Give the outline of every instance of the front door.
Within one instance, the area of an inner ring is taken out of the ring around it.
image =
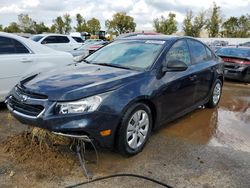
[[[160,121],[162,122],[166,121],[183,112],[188,108],[192,106],[193,104],[195,92],[196,83],[193,77],[194,71],[191,66],[191,59],[189,49],[186,40],[182,39],[175,42],[168,52],[166,54],[163,62],[166,66],[169,61],[173,61],[176,60],[184,62],[188,65],[188,69],[184,71],[166,72],[164,76],[159,80],[161,84],[159,95],[157,100],[160,107],[161,113]]]

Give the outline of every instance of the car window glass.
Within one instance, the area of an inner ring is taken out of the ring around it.
[[[30,39],[36,42],[37,42],[45,36],[37,35],[33,35],[35,36],[30,37]]]
[[[83,43],[85,41],[80,37],[72,37],[76,42]]]
[[[29,50],[22,44],[18,41],[13,39],[13,40],[15,47],[16,53],[29,53]]]
[[[0,54],[14,54],[15,52],[15,47],[11,39],[9,38],[4,37],[0,37]]]
[[[68,37],[64,36],[56,36],[56,39],[57,43],[69,43],[69,41]]]
[[[144,40],[134,40],[124,41],[120,41],[114,42],[102,48],[86,58],[87,61],[98,64],[99,63],[104,63],[112,65],[119,65],[124,67],[128,67],[134,69],[143,70],[149,67],[153,64],[155,59],[161,50],[165,42],[166,41]]]
[[[208,60],[212,60],[214,57],[211,51],[211,50],[206,47],[207,57]]]
[[[207,61],[207,53],[204,45],[197,41],[193,40],[188,40],[188,43],[190,50],[193,62],[195,64],[201,63],[205,61],[206,59]]]
[[[55,36],[49,36],[45,38],[42,42],[42,44],[48,44],[53,43],[57,43],[56,38]]]
[[[171,48],[168,52],[166,56],[166,62],[165,60],[166,65],[169,61],[174,61],[176,60],[181,61],[187,64],[188,65],[192,64],[191,63],[191,60],[189,50],[187,44],[185,40],[179,40],[181,41],[177,41]]]

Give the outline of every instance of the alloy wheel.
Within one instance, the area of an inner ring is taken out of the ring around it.
[[[147,136],[149,129],[149,117],[146,111],[142,110],[138,110],[132,115],[128,123],[127,130],[127,134],[126,139],[127,137],[127,142],[128,146],[132,149],[136,149],[142,145],[147,137]]]
[[[213,103],[216,105],[219,101],[221,94],[221,84],[220,83],[216,83],[215,88],[214,86],[213,97]]]

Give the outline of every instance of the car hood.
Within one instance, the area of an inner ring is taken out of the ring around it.
[[[67,101],[80,99],[89,96],[110,91],[118,88],[131,81],[132,80],[136,80],[138,75],[143,73],[136,71],[130,70],[112,67],[104,66],[82,63],[71,65],[61,68],[55,69],[50,71],[26,78],[20,83],[22,87],[31,92],[48,96],[48,99],[54,101]]]

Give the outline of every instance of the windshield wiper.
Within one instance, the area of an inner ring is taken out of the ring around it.
[[[124,69],[133,70],[132,68],[126,67],[119,65],[115,64],[103,63],[92,63],[95,64],[100,65],[113,67],[120,68]]]

